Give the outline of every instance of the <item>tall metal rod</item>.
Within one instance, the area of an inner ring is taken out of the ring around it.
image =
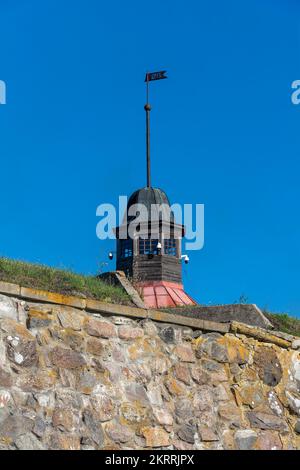
[[[150,188],[151,186],[151,175],[150,154],[150,115],[151,107],[149,103],[149,86],[148,73],[147,76],[147,81],[146,79],[147,87],[147,102],[144,108],[146,112],[146,148],[147,168],[147,187]]]

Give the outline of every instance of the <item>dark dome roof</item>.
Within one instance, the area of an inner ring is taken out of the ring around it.
[[[164,219],[169,220],[169,213],[168,209],[170,205],[169,199],[164,191],[158,188],[153,188],[145,187],[138,190],[133,193],[128,200],[127,209],[128,220],[131,220],[135,218],[134,216],[129,216],[128,212],[131,206],[135,204],[143,204],[146,208],[150,217],[152,214],[152,220]],[[151,212],[151,205],[164,205],[165,207],[160,213],[156,210]],[[171,212],[170,220],[173,222],[174,220],[174,214]]]

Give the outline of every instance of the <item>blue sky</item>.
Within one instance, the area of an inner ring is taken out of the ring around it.
[[[166,191],[172,203],[205,203],[205,245],[203,250],[190,253],[190,264],[183,267],[186,291],[203,303],[231,303],[243,294],[252,302],[275,311],[283,311],[300,316],[300,299],[299,138],[300,107],[291,104],[291,82],[300,78],[300,4],[295,0],[214,0],[200,1],[154,0],[150,1],[48,0],[0,0],[0,78],[7,83],[7,104],[0,107],[0,219],[0,255],[56,266],[64,266],[83,273],[95,273],[113,246],[113,241],[102,242],[96,238],[96,207],[103,202],[116,203],[119,194],[129,194],[145,184],[144,125],[145,71],[167,70],[170,79],[154,83],[151,89],[152,119],[152,183]]]

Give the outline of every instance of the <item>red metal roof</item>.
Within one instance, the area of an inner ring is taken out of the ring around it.
[[[174,307],[188,305],[196,305],[196,302],[188,295],[183,291],[183,285],[165,281],[154,281],[152,282],[148,282],[140,283],[138,286],[141,292],[142,297],[147,308],[153,308]]]

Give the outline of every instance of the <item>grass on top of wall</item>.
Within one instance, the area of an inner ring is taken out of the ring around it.
[[[292,335],[300,337],[300,320],[287,314],[283,313],[272,313],[266,310],[263,310],[263,314],[268,318],[273,325],[275,330],[281,331]]]
[[[87,297],[103,301],[122,304],[131,304],[130,300],[127,294],[122,288],[106,284],[101,280],[93,276],[87,276],[75,273],[68,270],[58,269],[38,264],[33,264],[0,257],[0,281],[18,284],[25,287],[59,293],[65,295],[71,295],[81,297]]]

